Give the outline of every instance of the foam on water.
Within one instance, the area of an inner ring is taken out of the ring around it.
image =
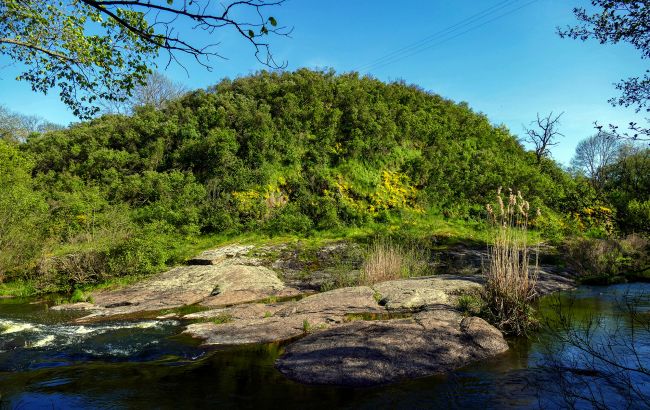
[[[146,329],[158,327],[162,324],[162,322],[154,321],[149,321],[145,322],[141,322],[135,325],[137,326],[134,327],[142,329]]]
[[[49,335],[45,337],[29,345],[31,346],[28,347],[36,348],[45,347],[51,345],[53,341],[54,343],[55,337],[54,335]]]
[[[2,331],[0,334],[8,334],[24,332],[29,331],[39,332],[40,330],[38,327],[31,323],[19,322],[8,320],[0,320],[0,328]]]
[[[94,339],[98,337],[105,338],[104,334],[109,336],[108,340],[112,340],[111,333],[116,331],[132,329],[128,334],[132,334],[137,338],[138,333],[162,330],[167,326],[179,325],[179,322],[172,320],[153,320],[126,322],[78,325],[62,323],[54,324],[40,324],[4,319],[0,319],[0,342],[4,339],[11,338],[18,334],[25,339],[24,347],[28,349],[49,348],[56,346],[60,348],[67,346],[79,346],[85,353],[95,356],[101,356],[126,357],[134,355],[148,347],[157,344],[158,340],[150,340],[144,344],[129,336],[124,339],[120,338],[116,344],[108,343],[102,339],[101,346],[93,347],[95,343]]]
[[[82,325],[71,329],[74,329],[70,332],[73,333],[77,335],[83,335],[93,333],[97,331],[98,330],[94,328],[90,328]]]
[[[122,347],[116,347],[111,345],[107,345],[105,350],[97,349],[83,349],[82,351],[87,354],[93,356],[129,357],[135,355],[140,349],[137,347],[130,348]]]

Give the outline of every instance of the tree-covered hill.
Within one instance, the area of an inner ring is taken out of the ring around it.
[[[294,73],[270,74],[266,72],[233,81],[224,81],[207,91],[196,91],[158,111],[142,107],[133,117],[108,116],[30,141],[23,149],[37,158],[35,174],[57,180],[74,178],[99,190],[111,204],[126,203],[133,209],[154,208],[159,201],[169,201],[156,212],[138,212],[143,219],[166,221],[178,228],[193,226],[201,230],[248,229],[290,214],[297,224],[322,228],[361,223],[399,209],[441,209],[462,217],[472,206],[481,206],[497,185],[514,187],[554,208],[563,196],[567,177],[550,161],[541,170],[507,130],[492,126],[487,118],[470,110],[466,104],[457,104],[417,88],[399,83],[387,84],[371,78],[301,70]],[[285,228],[303,230],[303,226]]]
[[[4,142],[4,149],[24,157],[22,170],[31,170],[33,180],[25,182],[47,207],[31,207],[23,223],[33,231],[34,217],[42,221],[37,228],[48,258],[39,257],[40,263],[0,266],[0,271],[57,272],[73,269],[70,255],[86,255],[76,265],[95,264],[78,282],[127,273],[155,271],[170,261],[168,243],[158,239],[158,247],[151,244],[150,235],[180,235],[184,238],[213,233],[257,231],[273,234],[288,232],[304,235],[314,231],[376,223],[409,215],[483,219],[483,206],[498,186],[514,187],[549,215],[569,211],[576,196],[574,180],[549,159],[539,164],[504,127],[494,127],[485,116],[472,111],[465,103],[455,103],[411,85],[384,82],[356,75],[304,70],[291,73],[264,73],[222,82],[206,91],[195,91],[169,103],[161,110],[141,106],[132,116],[110,115],[35,137],[16,147]]]

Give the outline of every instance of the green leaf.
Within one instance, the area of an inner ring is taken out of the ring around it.
[[[173,0],[167,0],[167,4],[170,5],[174,4],[173,3]]]
[[[268,18],[268,22],[273,26],[277,26],[277,20],[273,17],[272,16]]]
[[[267,30],[266,26],[262,26],[261,30],[261,34],[266,35],[264,34],[268,34],[268,28]]]
[[[249,30],[248,33],[249,37],[252,38],[255,36],[255,32],[254,34],[253,30]]]

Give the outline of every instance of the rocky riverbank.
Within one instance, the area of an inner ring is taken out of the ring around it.
[[[56,309],[83,309],[89,312],[78,322],[88,322],[133,317],[176,317],[187,322],[184,333],[202,340],[203,345],[220,346],[278,342],[291,342],[277,362],[277,368],[288,377],[304,383],[347,385],[373,385],[449,371],[475,361],[496,355],[508,349],[508,345],[499,331],[480,318],[463,316],[457,309],[459,297],[480,291],[484,278],[475,272],[480,269],[481,251],[468,250],[466,255],[446,257],[466,261],[465,268],[450,271],[466,274],[443,273],[424,277],[388,281],[371,286],[346,287],[315,293],[312,275],[298,275],[297,255],[287,258],[283,248],[273,249],[239,245],[232,245],[204,252],[190,261],[188,266],[179,267],[123,289],[95,292],[92,303],[62,305]],[[571,279],[549,272],[548,268],[541,272],[537,292],[544,293],[572,288]],[[346,252],[342,244],[325,248],[317,253],[318,269],[311,272],[324,283],[329,280],[327,261],[338,252]],[[191,306],[195,312],[183,314],[181,308]],[[274,260],[269,255],[281,256]]]

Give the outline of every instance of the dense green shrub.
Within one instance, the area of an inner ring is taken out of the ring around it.
[[[269,234],[274,235],[285,233],[293,233],[303,235],[308,234],[313,228],[313,222],[309,217],[301,213],[294,204],[290,204],[275,212],[266,222],[265,229]]]
[[[171,257],[167,243],[161,242],[161,237],[153,235],[141,235],[127,240],[108,251],[107,271],[110,276],[141,275],[146,275],[157,272],[165,268],[167,261]]]

